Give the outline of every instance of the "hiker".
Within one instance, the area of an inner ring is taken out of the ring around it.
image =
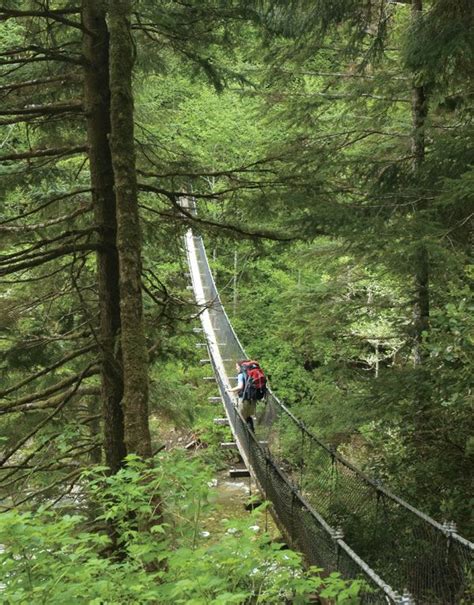
[[[246,421],[250,430],[254,431],[254,422],[253,417],[256,412],[256,406],[257,400],[261,399],[265,396],[266,390],[266,378],[259,365],[256,361],[246,360],[241,360],[236,363],[236,369],[238,373],[236,386],[228,390],[229,393],[237,393],[239,398],[239,410]]]

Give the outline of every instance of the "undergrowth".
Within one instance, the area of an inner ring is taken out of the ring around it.
[[[81,485],[81,497],[85,505],[82,514],[49,509],[45,506],[34,512],[9,511],[0,516],[0,541],[4,547],[0,560],[4,585],[0,590],[1,600],[5,605],[26,604],[68,605],[215,604],[307,603],[310,596],[319,595],[327,599],[326,603],[357,604],[362,582],[348,583],[337,574],[322,577],[319,569],[304,569],[300,555],[271,540],[267,533],[260,531],[262,510],[256,510],[243,519],[223,521],[225,533],[214,540],[202,531],[202,525],[212,506],[210,502],[211,475],[199,460],[175,452],[158,455],[150,467],[134,456],[128,458],[126,467],[114,476],[107,476],[103,467],[85,473]]]

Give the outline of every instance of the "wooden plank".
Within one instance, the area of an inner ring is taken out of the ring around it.
[[[229,420],[226,418],[214,418],[213,423],[214,421],[214,424],[222,426],[228,426],[229,424]]]
[[[248,477],[250,476],[250,472],[245,468],[241,468],[243,469],[230,469],[229,471],[229,475],[231,478]]]
[[[236,442],[221,442],[220,445],[223,449],[229,449],[236,448],[237,446]],[[266,441],[260,441],[258,442],[262,445],[266,445],[269,443]]]
[[[220,445],[223,449],[233,449],[237,448],[237,446],[236,442],[221,442]]]
[[[208,397],[208,400],[213,403],[222,403],[222,398],[219,396],[215,396],[217,397]]]

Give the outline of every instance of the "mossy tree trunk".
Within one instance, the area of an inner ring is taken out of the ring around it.
[[[414,334],[413,363],[417,370],[417,380],[415,385],[413,419],[414,427],[413,444],[421,461],[429,452],[429,442],[432,438],[432,431],[437,429],[433,425],[433,415],[430,411],[431,388],[429,370],[426,363],[426,350],[423,345],[424,336],[429,329],[430,309],[430,259],[427,247],[424,241],[423,218],[428,203],[423,198],[424,192],[420,191],[418,204],[415,211],[418,215],[418,228],[416,232],[420,240],[415,242],[413,258],[414,278],[413,332]],[[425,137],[426,121],[428,110],[428,99],[424,85],[417,80],[418,75],[413,73],[412,96],[412,136],[411,140],[412,168],[414,183],[414,191],[419,186],[422,175],[421,171],[425,160]],[[421,17],[423,7],[422,0],[412,0],[411,9],[411,21],[414,26]]]
[[[106,3],[102,0],[82,0],[83,24],[90,33],[83,36],[83,52],[86,59],[84,97],[86,111],[92,193],[100,246],[97,255],[97,267],[100,316],[101,391],[105,460],[113,474],[122,466],[126,453],[121,402],[123,397],[123,377],[119,343],[121,320],[120,315],[119,266],[116,240],[117,236],[117,227],[113,169],[109,143],[110,127],[109,48],[109,38],[106,20]]]
[[[414,361],[415,365],[420,365],[424,357],[422,343],[424,334],[429,328],[430,302],[430,294],[429,277],[430,261],[428,251],[424,242],[420,242],[416,247],[414,257],[415,291],[414,318]],[[424,86],[414,81],[412,89],[412,122],[413,126],[412,143],[412,163],[414,178],[418,178],[425,156],[425,126],[427,114],[427,98]],[[422,0],[412,0],[411,9],[411,16],[413,24],[422,16]],[[417,209],[422,213],[426,205],[423,201]]]
[[[109,4],[108,22],[110,38],[111,139],[112,160],[114,172],[117,209],[117,242],[119,258],[120,282],[121,336],[124,379],[124,392],[123,401],[125,440],[128,453],[135,453],[145,458],[151,456],[151,445],[148,418],[148,359],[144,328],[141,283],[141,237],[139,221],[134,139],[132,76],[134,51],[130,28],[131,0],[115,0]]]

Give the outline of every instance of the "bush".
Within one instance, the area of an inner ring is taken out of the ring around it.
[[[104,476],[100,469],[86,475],[82,488],[103,512],[92,521],[95,525],[106,522],[115,528],[116,557],[103,556],[112,543],[106,531],[87,531],[88,522],[84,516],[62,514],[44,509],[22,513],[13,510],[0,516],[0,539],[5,549],[0,558],[5,585],[2,591],[2,602],[6,604],[90,605],[165,604],[306,603],[309,595],[318,593],[339,603],[358,603],[357,595],[362,587],[360,581],[349,584],[334,574],[322,580],[315,569],[303,570],[300,555],[271,541],[268,535],[257,528],[262,512],[257,510],[243,520],[226,522],[227,532],[215,542],[200,535],[201,517],[207,513],[208,475],[201,465],[181,455],[161,455],[152,469],[134,457],[129,458],[127,467],[112,477]],[[166,514],[156,523],[157,496],[161,506],[165,506]]]

